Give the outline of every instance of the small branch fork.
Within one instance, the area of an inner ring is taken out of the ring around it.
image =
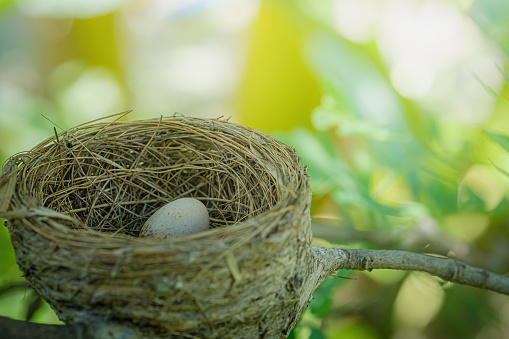
[[[500,275],[486,270],[465,264],[457,260],[403,251],[393,250],[342,249],[336,248],[326,250],[329,257],[331,259],[333,271],[340,269],[372,271],[374,269],[385,269],[419,271],[426,272],[451,282],[489,290],[502,294],[509,295],[509,277]]]

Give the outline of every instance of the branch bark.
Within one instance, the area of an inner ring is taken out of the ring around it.
[[[0,332],[3,338],[21,339],[36,338],[50,338],[73,339],[79,338],[83,331],[82,329],[76,326],[66,325],[53,325],[33,323],[19,320],[16,320],[0,316]]]
[[[448,257],[452,254],[454,258],[461,261],[467,258],[472,265],[477,266],[481,266],[488,270],[496,271],[501,268],[500,260],[494,261],[485,253],[483,253],[465,241],[453,237],[443,232],[431,223],[417,225],[413,228],[405,231],[374,231],[358,230],[348,225],[344,225],[330,220],[313,219],[312,226],[312,232],[314,237],[322,238],[328,241],[335,243],[339,246],[351,243],[362,243],[369,244],[369,248],[380,249],[397,249],[412,252],[423,252],[432,253]],[[501,259],[505,262],[508,260]]]
[[[459,284],[472,286],[477,288],[490,290],[502,294],[509,295],[509,277],[500,275],[483,269],[471,266],[457,260],[403,251],[393,250],[342,249],[338,248],[332,248],[327,251],[332,263],[333,271],[340,269],[359,270],[365,270],[369,272],[375,269],[385,269],[419,271],[426,272],[439,277],[444,280]]]
[[[96,319],[90,319],[87,323],[79,324],[53,325],[34,323],[12,319],[0,316],[0,333],[2,338],[19,339],[46,338],[73,339],[141,339],[145,337],[136,327],[117,323],[112,321],[99,321]]]

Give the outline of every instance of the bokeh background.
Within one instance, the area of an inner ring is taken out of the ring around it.
[[[28,150],[57,131],[121,111],[133,110],[125,119],[153,118],[176,113],[200,117],[230,116],[232,121],[259,129],[295,147],[309,168],[314,193],[312,211],[316,244],[351,248],[402,249],[449,256],[505,275],[509,270],[509,136],[509,7],[507,0],[88,0],[0,0],[0,164],[17,152]],[[337,274],[350,279],[331,277],[314,293],[314,299],[290,337],[299,339],[336,338],[509,338],[509,298],[491,292],[449,284],[425,274],[391,271],[341,272]],[[52,310],[27,286],[17,267],[6,227],[0,227],[0,315],[44,323],[59,323]]]

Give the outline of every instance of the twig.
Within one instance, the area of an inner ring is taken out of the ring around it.
[[[369,272],[375,269],[385,269],[419,271],[426,272],[439,277],[443,280],[493,291],[502,294],[509,295],[509,277],[504,276],[479,268],[468,265],[457,260],[403,251],[391,250],[344,249],[335,248],[326,250],[328,258],[331,260],[331,266],[332,272],[339,269],[360,270],[365,270]]]

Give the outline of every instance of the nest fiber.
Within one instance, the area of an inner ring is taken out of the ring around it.
[[[108,320],[136,326],[148,337],[183,338],[274,338],[287,336],[305,306],[300,297],[309,275],[308,262],[310,254],[310,191],[308,177],[294,149],[255,130],[222,120],[209,120],[174,116],[165,118],[127,122],[97,122],[70,129],[44,141],[30,151],[15,155],[9,159],[0,178],[0,215],[6,218],[18,264],[31,284],[65,323],[91,322],[95,319]],[[137,237],[144,222],[162,205],[182,197],[194,197],[204,203],[210,215],[211,229],[191,236],[163,240]]]

